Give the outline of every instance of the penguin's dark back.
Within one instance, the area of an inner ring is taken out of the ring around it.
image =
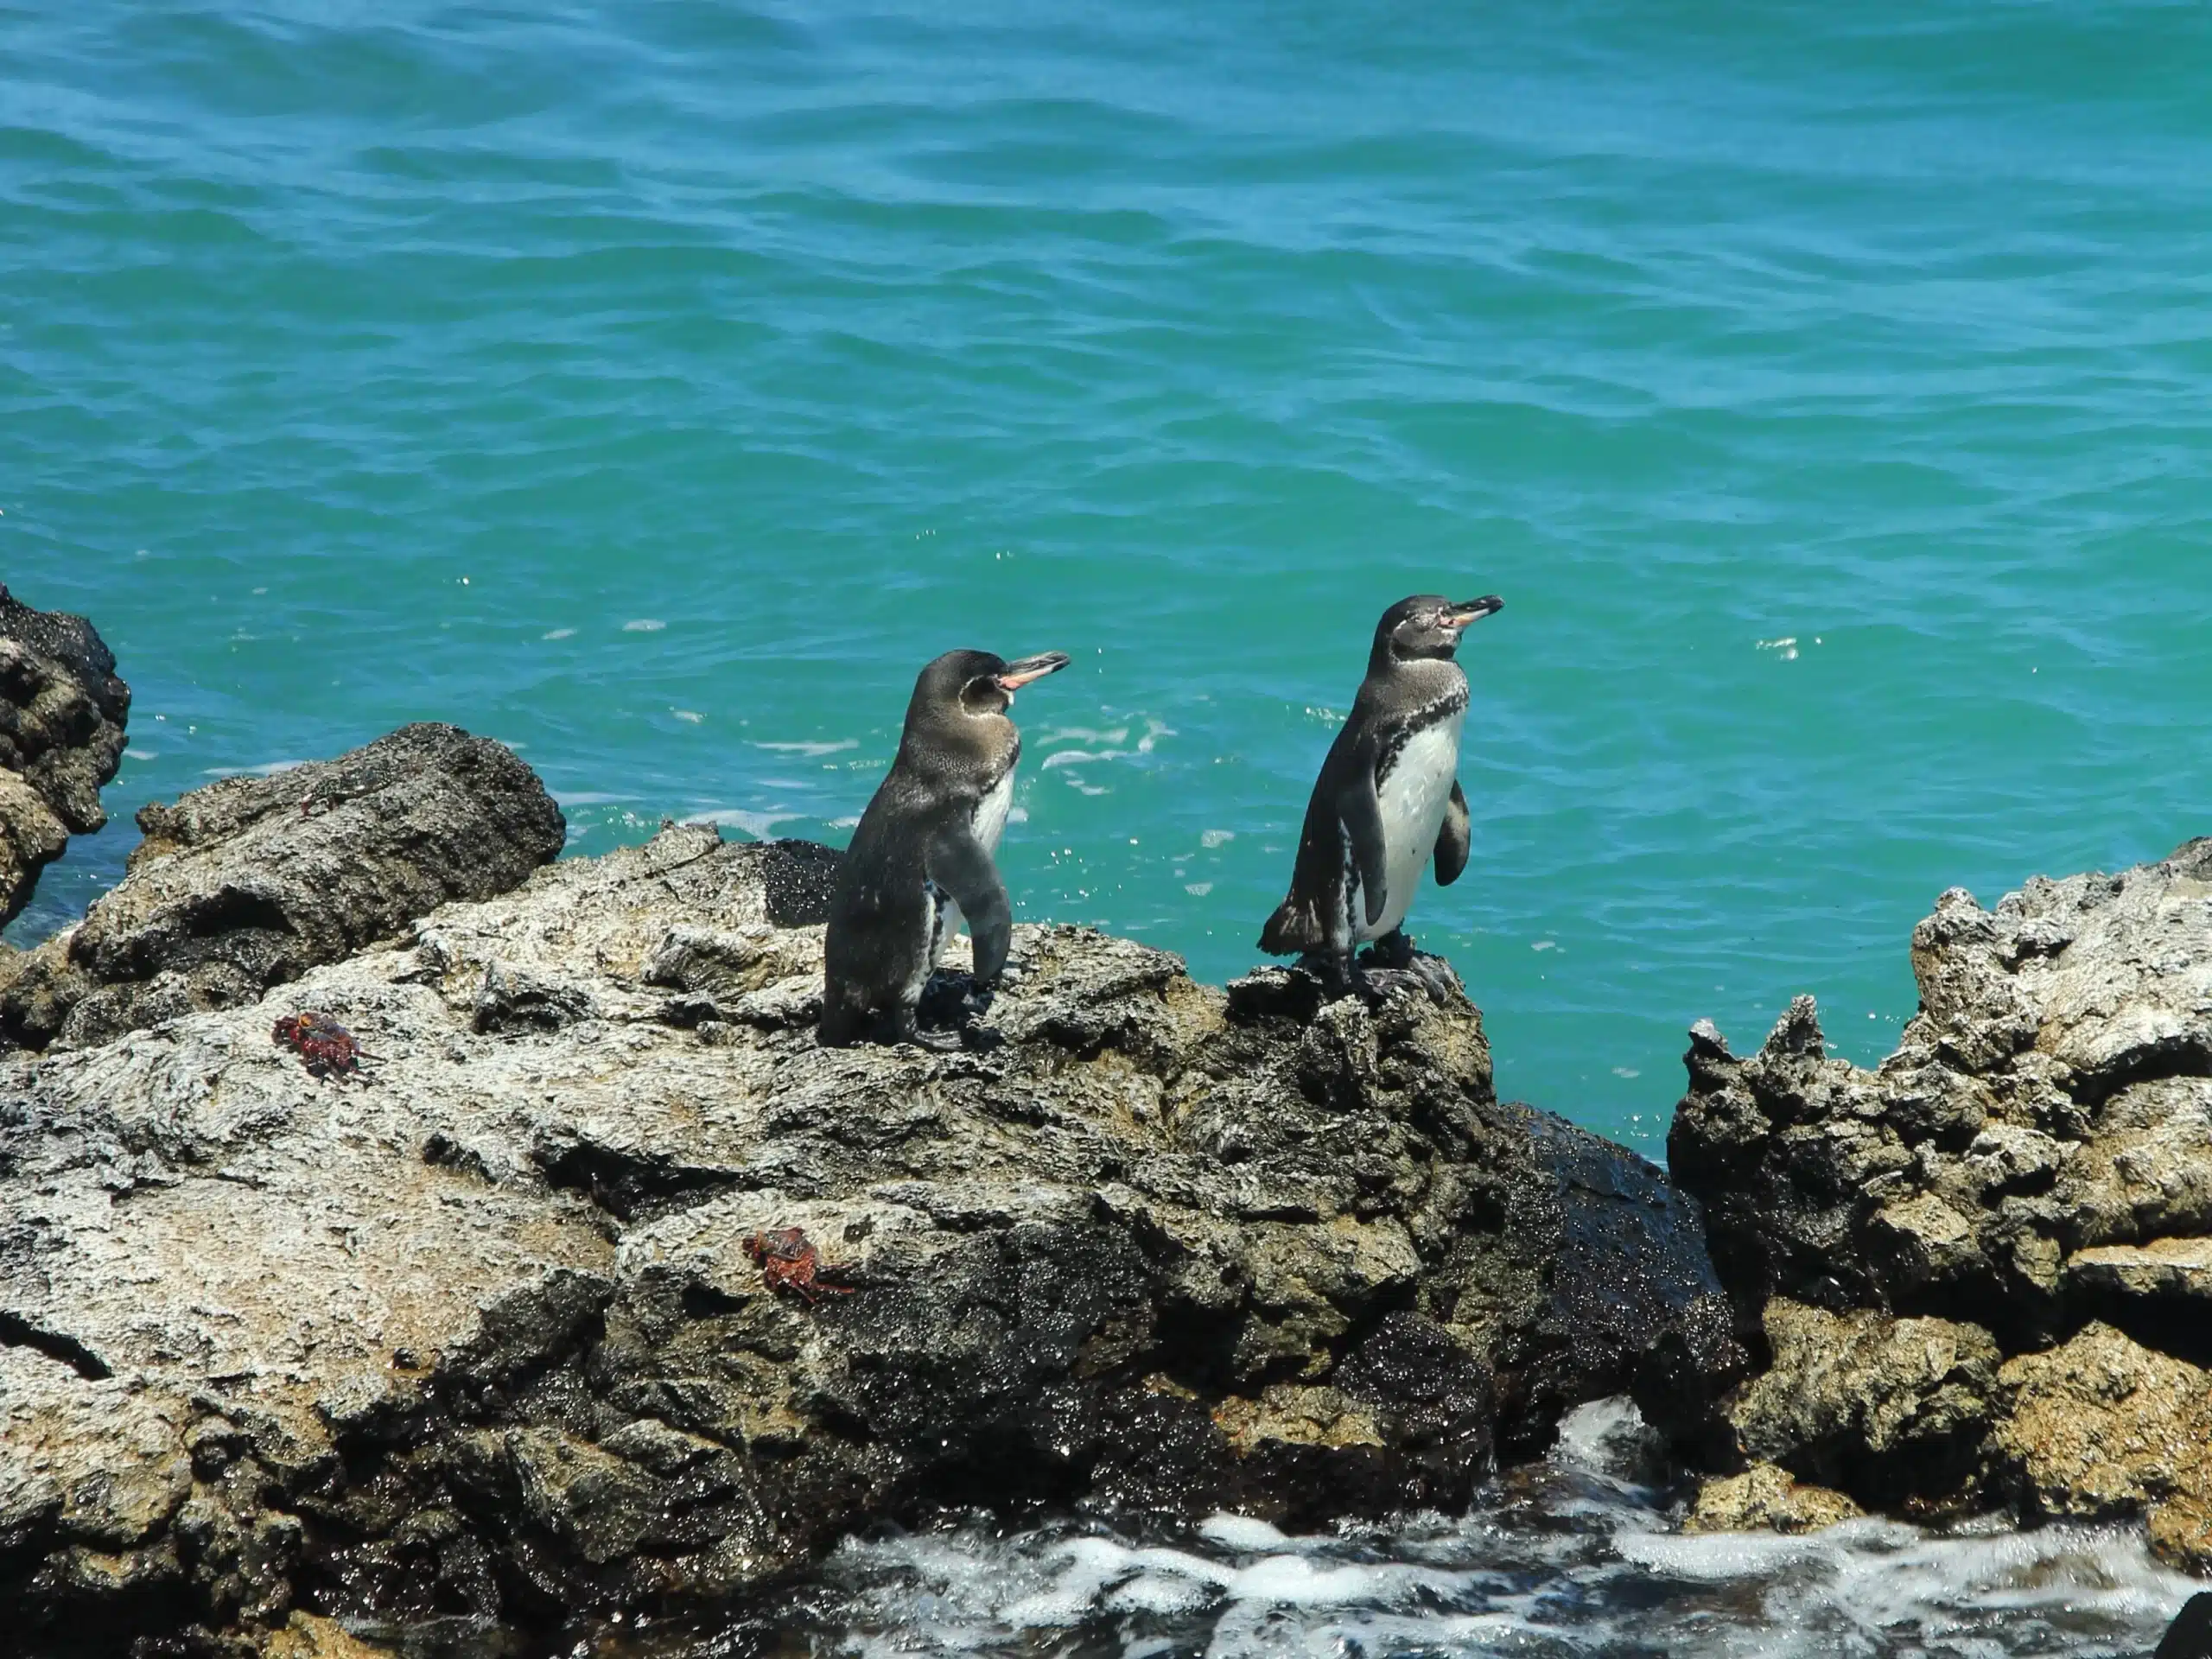
[[[893,765],[872,797],[849,844],[831,904],[833,921],[849,925],[899,896],[893,888],[919,887],[925,878],[925,851],[935,830],[945,820],[969,821],[982,798],[1018,760],[1020,739],[1012,721],[1001,715],[974,715],[934,704],[925,706],[918,690]],[[833,935],[844,933],[845,926],[833,925]]]
[[[1381,723],[1417,723],[1426,716],[1452,713],[1465,706],[1469,696],[1469,682],[1457,661],[1438,658],[1418,658],[1392,664],[1386,671],[1370,672],[1362,683],[1347,727]]]

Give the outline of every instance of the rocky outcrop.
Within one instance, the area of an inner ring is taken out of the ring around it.
[[[99,792],[120,767],[130,691],[115,673],[115,658],[90,624],[80,617],[27,607],[0,585],[0,924],[13,919],[29,899],[41,869],[61,854],[69,835],[93,833],[106,823]]]
[[[2009,1503],[2028,1516],[2151,1514],[2153,1536],[2170,1554],[2202,1565],[2212,1489],[2202,1365],[2212,1361],[2212,840],[2119,875],[2034,880],[1988,912],[1959,889],[1946,893],[1912,938],[1922,1005],[1896,1052],[1870,1071],[1827,1058],[1812,1000],[1796,1001],[1756,1054],[1738,1058],[1709,1023],[1692,1030],[1690,1081],[1669,1140],[1675,1179],[1707,1204],[1713,1259],[1746,1327],[1762,1336],[1772,1364],[1730,1403],[1739,1451],[1874,1505],[1937,1510]]]
[[[233,778],[137,814],[143,837],[120,885],[93,905],[82,922],[10,964],[0,995],[0,1039],[29,1047],[83,1047],[192,1010],[245,1005],[308,969],[401,933],[411,921],[453,899],[485,899],[510,889],[562,849],[565,821],[534,773],[503,746],[446,725],[417,723],[340,757],[267,776]]]
[[[1745,1456],[1778,1465],[1827,1487],[1847,1490],[1863,1502],[1895,1509],[1942,1503],[1980,1477],[1999,1357],[1996,1345],[1980,1327],[1933,1319],[1898,1319],[1864,1311],[1841,1316],[1777,1298],[1766,1307],[1763,1330],[1773,1363],[1743,1388],[1730,1411]]]
[[[10,1425],[0,1445],[0,1624],[100,1653],[144,1630],[328,1631],[312,1619],[476,1618],[535,1629],[738,1596],[810,1560],[854,1524],[978,1504],[1184,1514],[1228,1505],[1290,1524],[1411,1505],[1460,1506],[1496,1463],[1540,1447],[1563,1408],[1632,1387],[1662,1422],[1694,1439],[1742,1363],[1691,1210],[1652,1166],[1553,1117],[1496,1101],[1479,1013],[1405,975],[1376,974],[1370,996],[1324,1003],[1313,981],[1271,968],[1221,991],[1192,982],[1174,957],[1077,927],[1017,927],[1008,982],[952,1052],[817,1046],[823,906],[836,855],[798,844],[734,845],[690,827],[604,859],[556,863],[508,895],[438,908],[400,939],[303,972],[256,1006],[201,1009],[115,1040],[0,1066],[0,1364]],[[317,1078],[270,1036],[278,1016],[312,1009],[342,1020],[372,1056],[360,1079]],[[957,945],[940,1017],[961,990]]]
[[[1754,1463],[1740,1473],[1702,1482],[1682,1525],[1685,1531],[1694,1533],[1763,1529],[1788,1534],[1814,1531],[1863,1516],[1863,1510],[1842,1493],[1796,1480],[1787,1471],[1771,1464]]]

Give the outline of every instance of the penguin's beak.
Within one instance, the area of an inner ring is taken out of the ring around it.
[[[1447,625],[1456,629],[1464,629],[1474,622],[1503,608],[1503,601],[1497,595],[1486,595],[1478,598],[1453,603],[1451,614],[1445,619]]]
[[[1052,652],[1025,658],[1008,664],[1006,671],[995,677],[1000,687],[1010,696],[1023,686],[1058,671],[1067,665],[1071,658],[1065,652]]]

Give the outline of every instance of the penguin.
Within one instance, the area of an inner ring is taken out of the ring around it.
[[[1259,944],[1272,955],[1300,954],[1336,995],[1351,988],[1351,955],[1360,943],[1375,942],[1376,957],[1389,967],[1415,968],[1412,944],[1402,928],[1425,864],[1433,857],[1439,885],[1451,885],[1465,868],[1470,849],[1469,810],[1456,776],[1460,734],[1470,700],[1466,676],[1453,658],[1465,628],[1503,607],[1495,594],[1457,603],[1435,595],[1415,595],[1386,609],[1376,626],[1367,671],[1349,716],[1328,751],[1307,808],[1288,896],[1267,922]]]
[[[1009,662],[988,652],[957,649],[923,668],[910,701],[897,756],[860,821],[837,874],[825,936],[825,994],[817,1035],[834,1046],[888,1033],[892,1040],[919,1042],[916,1007],[944,943],[963,924],[973,938],[975,989],[992,989],[1006,961],[1012,925],[1009,900],[994,857],[1009,815],[1020,737],[1007,712],[1020,689],[1067,665],[1069,657],[1055,651]]]

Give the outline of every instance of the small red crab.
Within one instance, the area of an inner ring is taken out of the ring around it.
[[[275,1024],[273,1039],[299,1054],[308,1071],[318,1078],[343,1078],[360,1075],[360,1061],[376,1058],[364,1053],[353,1034],[328,1014],[308,1011],[280,1018]]]
[[[761,1268],[763,1282],[771,1291],[790,1289],[812,1307],[821,1294],[852,1294],[857,1287],[832,1281],[844,1274],[844,1268],[821,1262],[816,1247],[798,1227],[784,1227],[752,1234],[743,1243],[744,1252]]]

